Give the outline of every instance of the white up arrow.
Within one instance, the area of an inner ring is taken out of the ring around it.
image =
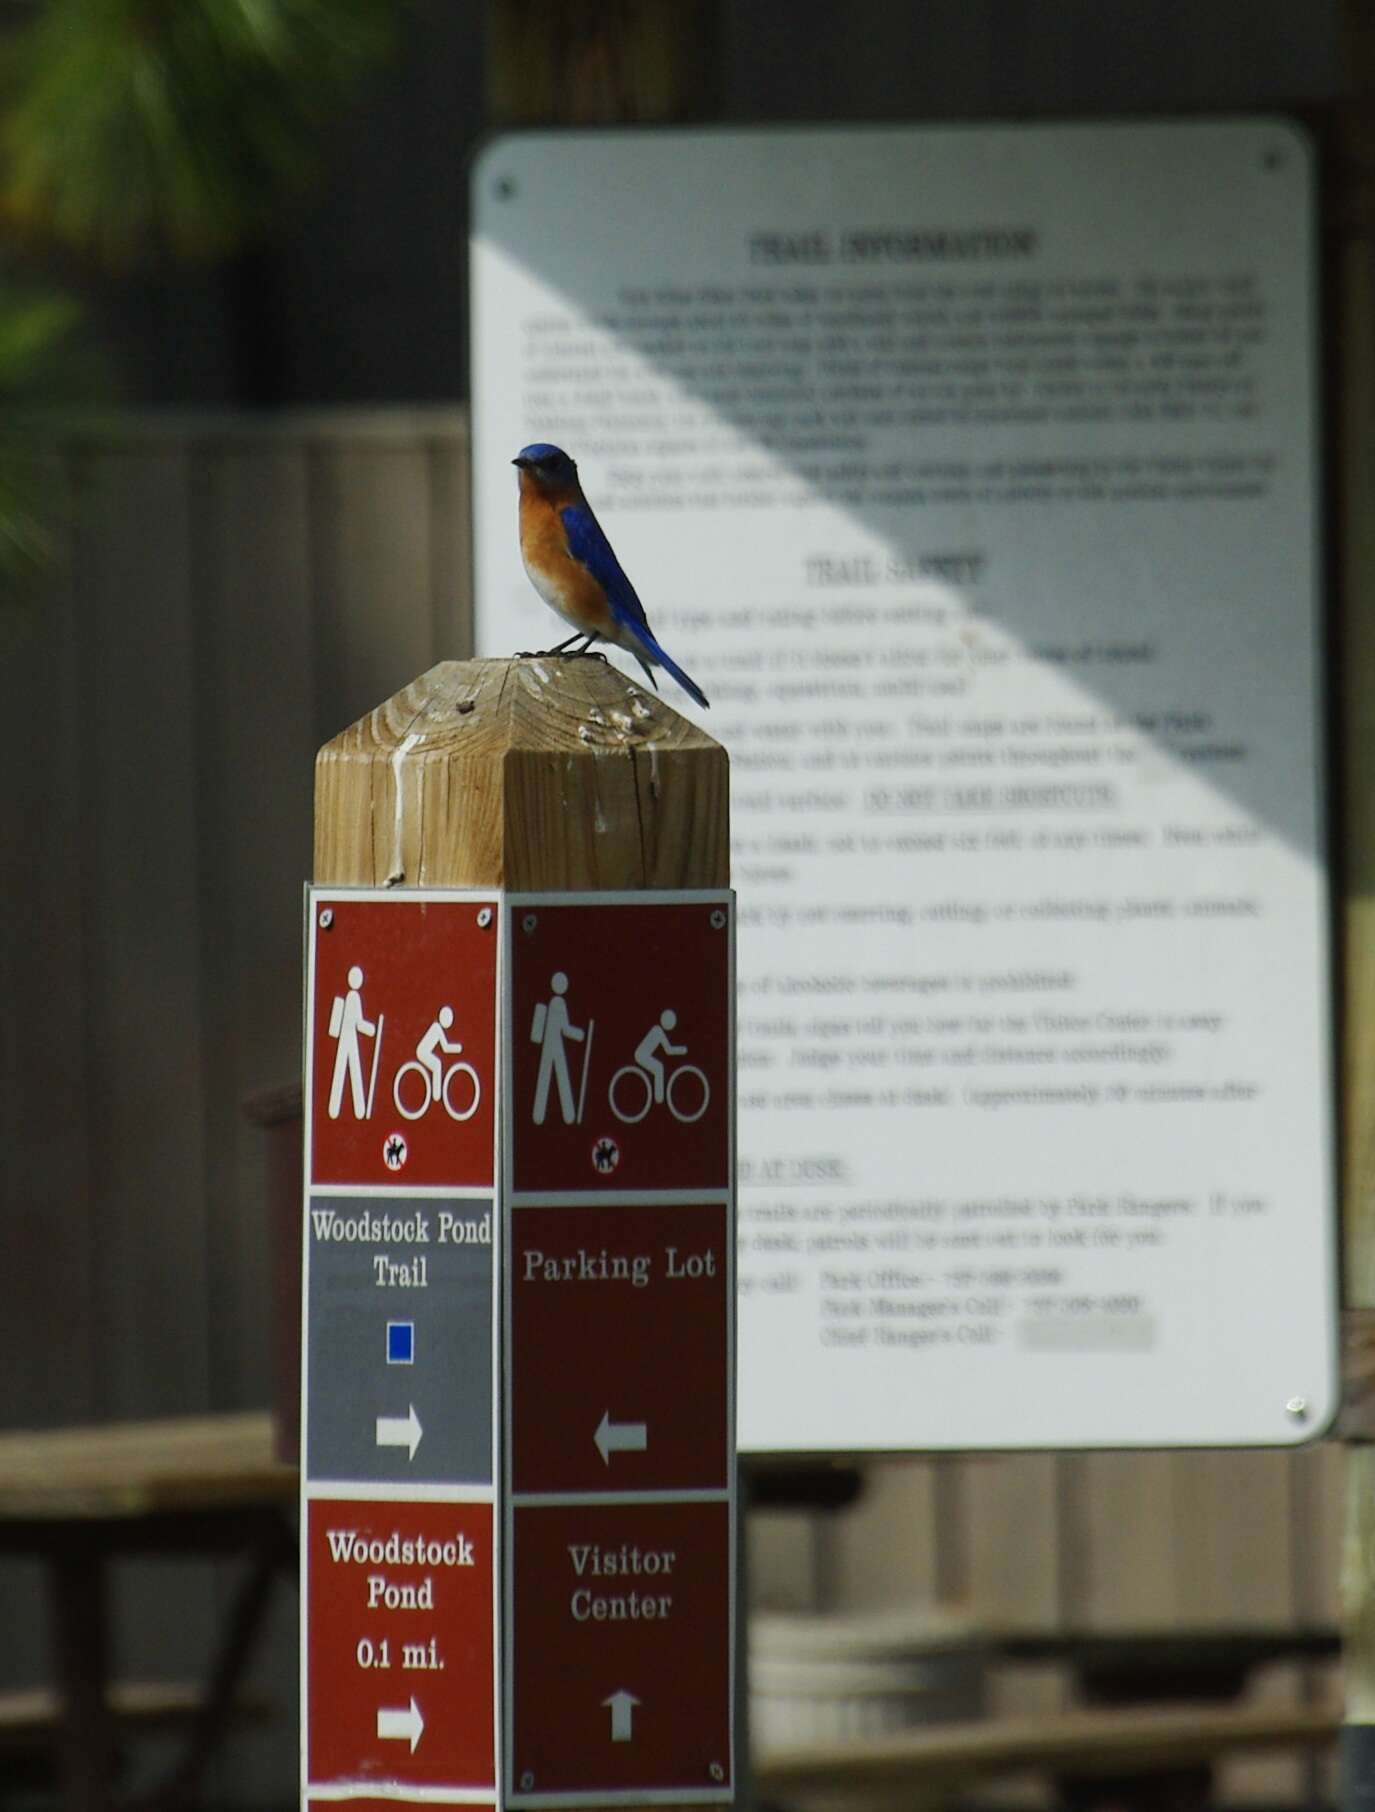
[[[379,1739],[408,1741],[413,1754],[425,1727],[417,1702],[412,1696],[408,1708],[379,1708],[377,1714],[377,1735]]]
[[[412,1459],[422,1437],[422,1428],[412,1404],[406,1417],[377,1417],[376,1422],[376,1445],[384,1447],[390,1446],[407,1447],[408,1458]]]
[[[605,1465],[610,1465],[610,1453],[620,1451],[645,1451],[647,1447],[647,1425],[643,1422],[617,1423],[610,1422],[609,1410],[605,1412],[593,1438]]]
[[[616,1742],[629,1742],[632,1738],[632,1726],[633,1708],[641,1702],[636,1696],[624,1689],[620,1689],[602,1701],[602,1705],[611,1709],[611,1741]]]

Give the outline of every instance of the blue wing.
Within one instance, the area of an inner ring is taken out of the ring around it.
[[[621,567],[609,542],[591,509],[584,504],[564,506],[559,513],[571,555],[588,570],[601,586],[614,610],[637,628],[648,629],[646,614],[631,583]]]
[[[559,511],[570,554],[590,572],[605,592],[613,613],[643,646],[645,653],[630,649],[655,685],[649,659],[663,666],[698,703],[706,708],[708,701],[701,689],[661,647],[651,633],[644,608],[590,507],[570,504]]]

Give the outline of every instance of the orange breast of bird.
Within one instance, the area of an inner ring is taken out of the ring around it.
[[[554,502],[522,487],[520,506],[520,542],[523,559],[533,584],[546,602],[574,626],[604,635],[615,628],[603,589],[590,572],[569,554],[566,536]]]

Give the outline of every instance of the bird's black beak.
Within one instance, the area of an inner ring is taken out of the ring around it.
[[[513,459],[511,463],[522,470],[528,469],[532,462],[527,459],[519,456]]]

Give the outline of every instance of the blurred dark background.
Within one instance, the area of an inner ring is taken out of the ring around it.
[[[199,274],[172,267],[97,285],[94,292],[135,398],[146,403],[245,407],[452,400],[466,394],[466,163],[480,135],[514,116],[551,117],[517,66],[506,83],[487,64],[500,51],[483,7],[458,0],[425,0],[409,10],[394,60],[370,79],[356,106],[329,128],[323,182],[312,194],[286,207],[262,244]],[[1342,22],[1338,5],[1276,0],[1257,6],[1238,0],[1118,0],[1108,8],[1085,0],[861,0],[842,8],[817,0],[720,0],[640,10],[650,32],[673,25],[676,57],[696,56],[672,115],[705,122],[1006,118],[1306,107],[1331,102],[1343,89]],[[561,17],[571,39],[618,31],[624,4],[529,9]],[[595,91],[566,97],[561,113],[596,110]],[[633,111],[608,99],[606,119]]]

